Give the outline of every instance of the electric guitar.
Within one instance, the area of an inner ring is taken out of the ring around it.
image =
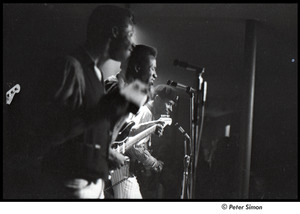
[[[172,119],[168,117],[162,115],[158,120],[153,121],[155,124],[151,126],[134,136],[132,136],[128,137],[128,133],[127,136],[125,139],[113,142],[111,145],[111,148],[123,154],[130,148],[138,142],[151,134],[155,132],[156,129],[158,124],[161,122],[163,122],[163,127],[165,127],[167,125],[171,125],[172,123]],[[121,132],[119,135],[124,136],[123,132],[124,133],[125,133],[131,129],[134,124],[135,123],[129,123]],[[117,140],[120,138],[118,136]]]
[[[134,124],[134,122],[132,122],[126,125],[124,129],[122,126],[122,131],[120,131],[116,141],[111,144],[111,148],[123,154],[130,148],[143,139],[156,131],[157,125],[161,122],[163,122],[163,128],[167,125],[171,125],[172,123],[172,119],[168,117],[162,115],[158,120],[154,121],[154,125],[151,126],[137,134],[137,135],[129,137],[128,136],[130,130]],[[130,165],[131,164],[127,163],[125,165],[118,169],[110,171],[110,178],[112,186],[108,187],[110,188],[121,183],[125,180],[129,178],[131,175]],[[122,137],[126,138],[122,140],[118,140],[123,138]]]

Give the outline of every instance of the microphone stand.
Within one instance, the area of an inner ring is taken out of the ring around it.
[[[200,99],[203,99],[205,95],[206,97],[206,91],[204,94],[204,86],[203,88],[204,83],[203,80],[202,75],[204,72],[204,67],[203,70],[198,72],[197,77],[198,80],[197,85],[197,89],[196,93],[191,93],[190,102],[190,117],[191,143],[191,150],[190,171],[190,190],[189,197],[194,199],[195,195],[196,173],[197,164],[201,138],[202,132],[204,114],[203,107],[202,110],[201,125],[198,122],[200,118],[199,114],[201,111],[199,108],[202,105],[204,108],[204,102],[200,102]]]
[[[194,158],[195,146],[194,148],[195,142],[194,144],[195,138],[195,131],[194,133],[195,127],[195,122],[194,118],[195,114],[195,94],[196,93],[192,92],[190,94],[190,128],[191,142],[190,153],[191,151],[190,160],[190,170],[189,175],[190,173],[189,182],[189,193],[188,198],[193,198],[193,194],[194,188],[193,189],[194,183]]]
[[[190,87],[186,87],[186,91],[190,96],[190,140],[190,156],[187,155],[185,150],[184,171],[184,176],[182,184],[183,188],[182,189],[182,193],[181,198],[184,198],[185,189],[188,189],[187,195],[189,199],[194,198],[196,175],[196,171],[199,151],[200,149],[200,144],[204,120],[204,107],[206,96],[206,91],[207,81],[204,82],[202,76],[206,68],[201,68],[203,70],[197,69],[197,79],[199,80],[197,83],[197,89],[195,90]],[[201,112],[201,123],[199,126],[198,122],[200,119],[199,112]],[[170,84],[175,87],[178,84],[174,85]],[[189,182],[186,184],[186,180]],[[201,97],[202,103],[200,100]],[[200,109],[200,105],[202,108]],[[188,187],[185,186],[188,185]]]
[[[185,192],[189,200],[189,192],[187,188],[188,186],[189,176],[189,172],[188,172],[190,161],[190,157],[187,153],[187,138],[189,141],[190,146],[191,144],[191,140],[190,138],[185,136],[184,143],[184,167],[182,183],[182,190],[181,197],[179,198],[184,199],[185,197]]]

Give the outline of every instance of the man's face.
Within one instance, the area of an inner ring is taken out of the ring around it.
[[[116,37],[117,38],[112,38],[111,44],[109,52],[110,56],[112,59],[120,62],[124,61],[129,57],[131,52],[133,48],[133,40],[134,30],[134,26],[129,19],[128,19],[123,27],[118,27],[118,33]]]
[[[176,103],[172,100],[166,99],[161,99],[158,95],[156,102],[155,107],[156,105],[156,111],[158,114],[169,115],[170,115],[172,111],[173,113],[173,108],[175,104]]]
[[[156,58],[155,60],[154,56],[149,56],[149,59],[147,63],[140,68],[144,70],[143,71],[142,73],[145,75],[142,75],[141,80],[143,82],[152,86],[153,85],[156,78],[157,78],[156,67]]]

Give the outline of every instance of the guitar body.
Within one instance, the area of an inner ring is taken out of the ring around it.
[[[114,149],[123,154],[125,153],[125,146],[124,148],[126,141],[127,143],[129,133],[131,129],[135,124],[135,122],[131,121],[128,123],[126,123],[122,126],[116,139],[116,141],[115,141],[111,144],[111,148]]]
[[[135,124],[135,122],[133,121],[128,122],[130,123],[125,123],[121,128],[116,139],[116,141],[121,141],[128,137],[129,133],[131,129]]]

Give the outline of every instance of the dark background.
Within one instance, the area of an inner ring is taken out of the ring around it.
[[[249,192],[258,198],[255,181],[260,180],[263,185],[264,199],[298,199],[298,169],[297,106],[298,24],[297,20],[298,4],[118,4],[124,7],[129,7],[135,14],[137,22],[135,42],[151,45],[158,49],[158,77],[156,84],[164,84],[170,79],[196,88],[196,74],[173,65],[175,58],[206,68],[203,78],[208,84],[208,89],[201,153],[205,147],[209,149],[213,140],[223,140],[226,125],[231,124],[231,136],[228,151],[223,150],[218,157],[220,162],[228,163],[224,168],[233,168],[229,164],[240,162],[238,153],[241,124],[246,122],[241,119],[241,113],[245,107],[243,104],[245,85],[244,54],[245,40],[245,20],[256,20],[257,47],[252,149],[251,172],[256,175],[251,179]],[[67,53],[80,44],[84,42],[86,25],[89,14],[99,4],[3,4],[3,73],[4,157],[12,157],[16,151],[22,149],[20,135],[16,134],[24,129],[22,119],[26,112],[21,103],[26,102],[25,97],[29,95],[31,86],[37,83],[32,80],[36,67],[55,55]],[[170,193],[175,199],[179,197],[181,189],[183,150],[183,139],[176,129],[171,129],[169,140],[173,146],[167,146],[165,155],[172,173],[166,180],[173,184]],[[238,198],[236,184],[231,195],[216,196],[213,176],[209,172],[201,158],[197,172],[196,199]],[[174,117],[188,133],[189,131],[189,96],[184,92],[179,90],[180,100]],[[16,95],[11,105],[5,105],[5,92],[17,83],[21,84],[21,92]],[[118,71],[119,66],[118,62],[110,61],[106,66],[112,74]],[[234,179],[228,178],[229,185]],[[232,172],[233,177],[239,173]]]

